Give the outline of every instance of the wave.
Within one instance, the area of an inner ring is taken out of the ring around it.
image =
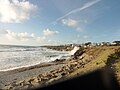
[[[42,63],[54,61],[57,59],[64,59],[68,58],[72,55],[74,55],[74,53],[80,48],[75,46],[73,50],[69,51],[58,51],[45,48],[41,47],[6,47],[8,48],[4,47],[0,47],[0,56],[1,54],[0,61],[0,71],[4,71],[11,70],[19,68],[31,66],[36,65]]]
[[[58,51],[47,49],[48,48],[38,47],[31,48],[29,47],[30,48],[26,47],[8,47],[10,48],[6,47],[8,48],[4,47],[0,47],[0,56],[1,54],[0,61],[0,71],[4,71],[16,69],[17,68],[26,67],[42,63],[46,62],[50,62],[55,60],[58,59],[64,59],[70,56],[70,53],[65,51]]]
[[[19,52],[22,51],[20,52],[25,51],[42,51],[44,49],[40,47],[39,48],[35,47],[37,48],[0,48],[0,52]]]
[[[75,46],[73,50],[71,50],[70,55],[74,55],[77,50],[78,52],[79,48],[80,47]]]

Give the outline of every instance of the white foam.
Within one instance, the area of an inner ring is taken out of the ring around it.
[[[75,46],[73,50],[71,50],[70,55],[74,55],[77,50],[79,50],[79,47]]]
[[[4,71],[16,69],[18,68],[31,66],[42,63],[46,62],[50,62],[56,60],[56,59],[60,59],[67,56],[70,56],[69,52],[67,52],[51,50],[39,47],[37,48],[28,48],[30,49],[28,50],[25,49],[29,49],[24,47],[24,48],[19,47],[18,49],[16,46],[16,50],[15,48],[13,53],[13,47],[11,48],[7,48],[9,49],[7,52],[7,50],[4,52],[0,52],[0,71]],[[1,49],[4,51],[5,49],[6,48]],[[22,51],[22,52],[20,51],[21,49]]]

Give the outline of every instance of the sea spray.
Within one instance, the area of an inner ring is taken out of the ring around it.
[[[71,50],[70,55],[74,55],[76,51],[78,51],[80,48],[76,46],[75,46],[73,50]]]
[[[70,53],[67,51],[61,51],[51,50],[46,48],[40,47],[34,47],[18,46],[20,47],[16,46],[11,46],[7,45],[9,46],[0,46],[0,71],[5,71],[19,68],[31,66],[46,62],[50,62],[55,60],[58,59],[66,58],[66,57],[70,56]]]

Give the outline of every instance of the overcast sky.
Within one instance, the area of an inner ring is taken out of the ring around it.
[[[0,44],[5,44],[26,45],[52,45],[61,44],[76,43],[89,42],[87,41],[95,42],[108,41],[110,42],[114,40],[120,40],[120,0],[0,0]]]

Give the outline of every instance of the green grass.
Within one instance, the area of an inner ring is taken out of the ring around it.
[[[68,76],[67,78],[70,78],[75,76],[75,75],[87,73],[93,71],[97,69],[99,69],[106,66],[106,61],[107,63],[108,58],[111,54],[115,53],[115,50],[119,48],[118,47],[114,47],[110,46],[112,47],[97,47],[90,50],[93,56],[95,56],[93,60],[84,66],[84,68],[80,68],[69,75]],[[116,56],[113,57],[116,58]],[[119,66],[120,68],[120,63]]]

